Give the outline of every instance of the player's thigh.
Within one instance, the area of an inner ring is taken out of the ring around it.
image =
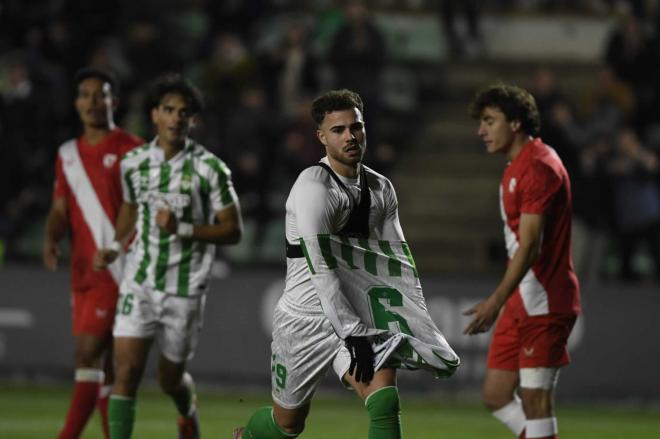
[[[570,315],[566,316],[560,315],[547,315],[543,316],[533,316],[522,319],[520,323],[519,332],[520,341],[519,368],[558,368],[569,363],[570,359],[567,347],[568,339],[577,317]]]
[[[102,340],[111,335],[118,295],[118,288],[113,284],[101,284],[87,289],[74,291],[72,296],[73,314],[73,329],[74,335],[78,336],[82,334],[91,334]]]
[[[158,303],[154,303],[153,296],[149,289],[138,284],[132,281],[123,281],[117,301],[115,320],[113,331],[114,338],[136,338],[145,339],[154,337],[158,328],[159,314]],[[113,346],[117,347],[116,342]]]
[[[153,294],[161,294],[153,300],[159,302],[158,312],[159,316],[159,323],[156,338],[163,357],[175,364],[183,364],[194,357],[195,352],[203,325],[203,317],[205,306],[205,295],[200,295],[185,297],[164,294],[157,292]]]
[[[505,306],[496,323],[489,347],[487,359],[487,368],[516,372],[519,368],[519,358],[520,346],[518,320],[511,309]]]
[[[342,345],[342,341],[335,333],[330,323],[324,315],[302,315],[282,309],[278,304],[274,312],[271,366],[272,380],[272,398],[281,407],[287,409],[295,409],[308,403],[315,391],[319,382],[326,374],[335,356]]]
[[[111,349],[112,343],[112,338],[109,332],[103,337],[88,333],[81,333],[76,337],[75,346],[75,359],[76,367],[101,367],[102,356]]]

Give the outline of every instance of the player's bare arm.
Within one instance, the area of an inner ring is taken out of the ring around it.
[[[239,203],[235,203],[222,210],[216,212],[217,223],[213,224],[192,224],[180,223],[177,219],[175,214],[167,209],[162,209],[157,212],[155,220],[157,226],[162,230],[172,234],[177,234],[182,237],[222,245],[234,244],[238,242],[242,236],[243,226],[242,218]]]
[[[527,272],[533,265],[537,258],[540,251],[545,220],[544,215],[532,214],[522,214],[519,229],[519,246],[510,262],[500,283],[492,294],[486,299],[464,312],[464,315],[472,315],[473,319],[464,330],[464,334],[472,335],[488,331],[498,317],[501,308],[514,291]]]
[[[54,199],[47,218],[45,236],[43,245],[42,256],[43,262],[46,268],[52,271],[57,269],[58,260],[61,254],[58,244],[65,234],[68,226],[67,207],[66,199],[62,197]]]
[[[115,241],[120,248],[124,246],[134,231],[138,213],[138,205],[124,202],[121,206],[118,215],[115,227]],[[96,271],[106,268],[110,264],[115,261],[119,254],[119,248],[104,248],[98,250],[94,255],[93,266]]]

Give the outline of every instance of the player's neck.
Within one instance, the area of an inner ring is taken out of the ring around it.
[[[83,136],[85,140],[88,145],[93,146],[97,144],[111,132],[115,127],[114,123],[111,122],[106,125],[102,126],[85,126]]]
[[[185,139],[179,142],[168,142],[163,139],[160,136],[157,141],[157,145],[164,151],[165,160],[169,160],[173,157],[184,148],[186,143]]]
[[[510,161],[514,160],[522,151],[525,146],[533,139],[533,137],[525,134],[515,135],[512,145],[507,154]]]
[[[354,165],[348,165],[340,162],[334,159],[328,155],[328,162],[332,170],[337,174],[343,177],[350,178],[357,178],[358,174],[359,166],[359,162]]]

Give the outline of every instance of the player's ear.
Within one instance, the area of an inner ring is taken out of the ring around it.
[[[196,115],[191,116],[190,121],[190,128],[195,128],[201,121],[201,120],[198,114],[194,114]]]
[[[317,129],[316,133],[319,140],[324,146],[327,146],[327,141],[325,135],[325,134],[321,129]]]
[[[157,120],[158,109],[157,107],[153,107],[151,110],[151,122],[155,124]]]
[[[518,132],[520,129],[522,124],[521,123],[519,120],[512,120],[510,123],[511,130],[514,132]]]

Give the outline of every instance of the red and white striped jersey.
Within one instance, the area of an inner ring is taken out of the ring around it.
[[[509,298],[507,305],[521,311],[530,316],[553,314],[576,314],[580,312],[580,301],[579,284],[573,266],[571,251],[571,234],[572,200],[569,176],[559,157],[553,149],[543,143],[540,138],[535,138],[525,145],[520,153],[509,164],[505,170],[500,188],[500,203],[502,216],[504,223],[504,233],[508,255],[511,259],[518,248],[520,219],[522,214],[537,214],[546,216],[540,253],[535,263],[523,278],[514,294]]]
[[[87,143],[83,136],[68,141],[61,145],[58,152],[53,198],[66,198],[68,211],[69,233],[71,244],[71,280],[73,289],[83,289],[100,284],[118,284],[118,267],[114,266],[107,270],[95,272],[92,266],[92,258],[98,248],[106,247],[114,240],[114,226],[122,200],[122,192],[119,169],[119,163],[124,154],[145,141],[116,128],[97,144],[92,146]]]

